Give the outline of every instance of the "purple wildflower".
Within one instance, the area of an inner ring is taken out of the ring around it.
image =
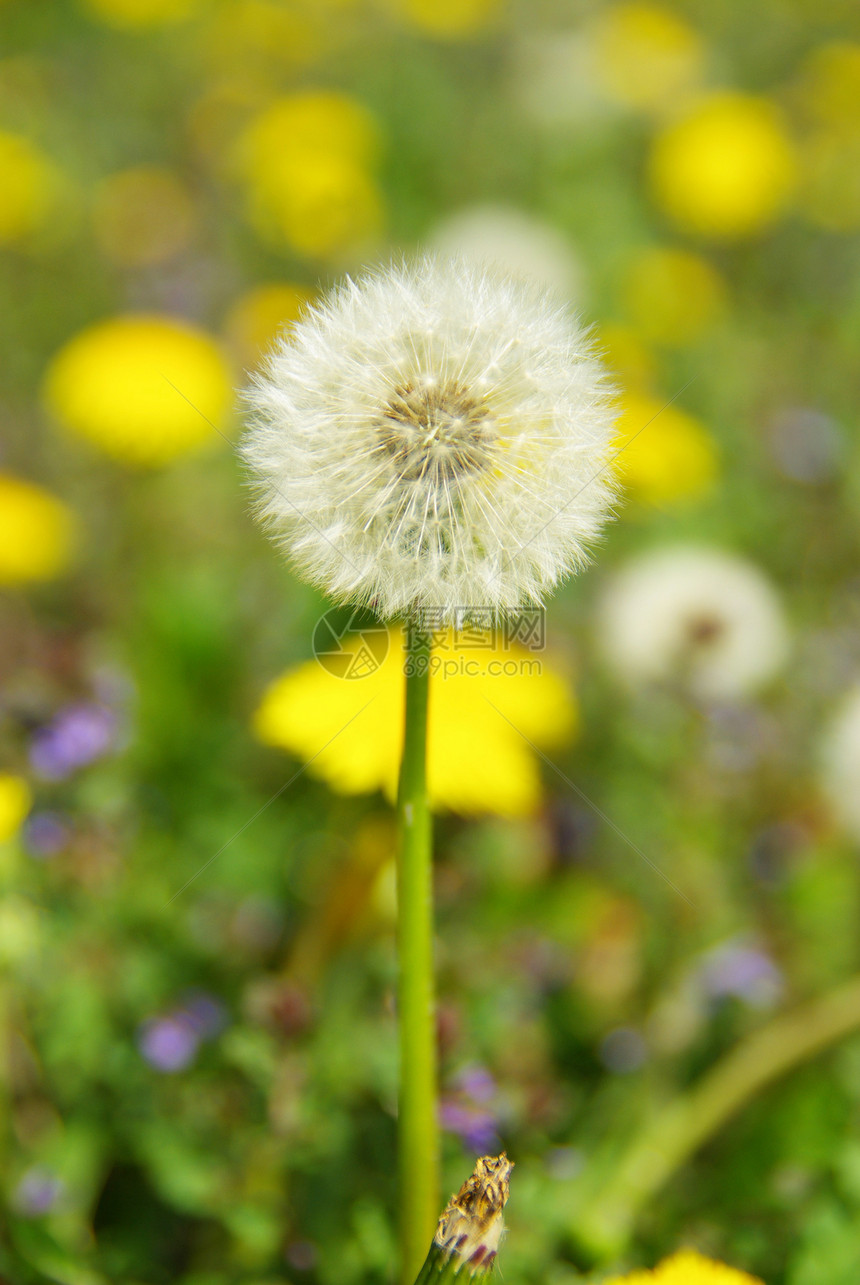
[[[34,735],[30,750],[30,757],[33,768],[42,777],[49,780],[60,780],[104,755],[115,742],[118,726],[117,715],[106,706],[94,703],[77,703],[60,710],[53,720]]]
[[[17,1211],[25,1217],[32,1218],[43,1216],[52,1210],[65,1191],[65,1184],[62,1179],[49,1169],[37,1166],[25,1173],[14,1191],[12,1202]]]
[[[763,950],[738,941],[729,941],[709,952],[702,962],[699,975],[700,981],[707,996],[712,999],[731,997],[740,999],[753,1007],[768,1007],[778,1000],[783,990],[783,977],[775,963]]]
[[[163,1073],[173,1073],[183,1070],[192,1063],[197,1052],[200,1038],[191,1023],[181,1016],[173,1015],[153,1019],[144,1023],[138,1034],[138,1047],[145,1060],[156,1070]]]

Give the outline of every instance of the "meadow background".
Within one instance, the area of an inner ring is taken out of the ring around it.
[[[437,789],[438,958],[446,1194],[460,1186],[477,1154],[506,1147],[516,1166],[501,1270],[513,1285],[594,1282],[690,1243],[775,1285],[856,1285],[860,1255],[860,1037],[849,1032],[763,1087],[669,1165],[665,1178],[609,1236],[596,1235],[588,1212],[636,1139],[749,1036],[850,984],[858,959],[860,737],[831,732],[860,676],[858,349],[860,333],[860,29],[850,0],[682,0],[670,5],[466,0],[6,0],[0,3],[0,328],[4,368],[0,473],[0,1150],[0,1275],[14,1284],[355,1285],[392,1279],[395,1105],[392,810],[382,790],[396,756],[395,732],[373,719],[299,770],[361,704],[362,682],[327,678],[311,658],[313,628],[328,604],[292,577],[254,525],[234,444],[241,429],[236,393],[278,329],[341,273],[428,245],[491,256],[550,286],[592,320],[621,394],[625,500],[592,565],[550,604],[543,679],[495,677],[493,693],[531,710],[530,749],[460,679],[447,716],[460,793]],[[763,660],[761,679],[702,695],[680,657],[657,683],[626,673],[600,643],[600,596],[631,557],[670,544],[714,547],[753,563],[772,586],[790,645]]]

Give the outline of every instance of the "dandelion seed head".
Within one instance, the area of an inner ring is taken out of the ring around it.
[[[786,624],[778,594],[759,569],[742,559],[717,550],[682,547],[659,549],[642,555],[623,568],[608,585],[600,607],[598,623],[600,643],[608,664],[633,687],[672,680],[681,684],[702,700],[730,700],[748,696],[765,684],[786,661],[789,643]]]
[[[242,448],[258,489],[260,515],[299,573],[338,600],[373,605],[384,618],[428,607],[450,620],[458,607],[490,609],[499,614],[539,602],[564,576],[582,565],[611,508],[614,484],[610,467],[614,414],[609,386],[586,333],[564,309],[548,300],[536,289],[460,261],[427,257],[414,264],[384,269],[345,283],[283,336],[247,394],[253,418]]]

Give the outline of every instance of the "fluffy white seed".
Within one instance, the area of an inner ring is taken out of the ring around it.
[[[788,636],[780,601],[771,584],[756,567],[739,558],[718,551],[684,546],[653,551],[633,561],[616,575],[605,592],[598,614],[599,640],[609,665],[631,686],[672,680],[689,689],[699,698],[716,700],[742,697],[752,693],[772,677],[787,658]]]
[[[448,621],[458,619],[460,609],[489,609],[499,614],[539,603],[561,578],[582,565],[609,512],[613,493],[611,392],[585,333],[563,308],[547,301],[538,291],[467,264],[427,257],[412,265],[393,267],[344,284],[281,340],[247,394],[253,417],[242,448],[256,480],[260,515],[299,573],[338,600],[371,605],[385,618],[423,608]]]

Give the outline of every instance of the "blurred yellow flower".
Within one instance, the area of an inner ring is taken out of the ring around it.
[[[109,176],[98,185],[94,194],[93,217],[95,237],[100,248],[107,258],[122,266],[137,267],[153,265],[168,260],[186,247],[194,229],[195,213],[189,190],[170,169],[152,165],[143,165],[119,171]]]
[[[796,183],[796,155],[776,106],[765,99],[733,92],[717,92],[702,98],[656,137],[650,160],[650,182],[655,201],[682,228],[707,237],[730,239],[754,234],[776,220],[782,212]]]
[[[814,49],[809,55],[801,72],[800,85],[801,102],[810,116],[829,127],[860,127],[860,43],[843,41],[829,43]]]
[[[236,301],[225,319],[225,337],[241,366],[246,369],[256,364],[282,330],[298,319],[303,309],[314,297],[307,288],[287,283],[268,283],[252,288]]]
[[[577,721],[576,705],[566,683],[546,662],[535,653],[484,638],[479,645],[468,649],[449,632],[434,653],[440,668],[431,679],[428,778],[432,804],[466,814],[487,813],[518,817],[534,810],[541,798],[541,786],[537,760],[528,740],[545,749],[570,738]],[[395,796],[402,742],[404,641],[401,629],[390,630],[388,655],[378,668],[353,682],[336,676],[314,660],[287,672],[270,685],[254,717],[254,732],[263,743],[286,749],[307,762],[309,772],[327,781],[338,792],[349,794],[383,789],[391,799]],[[358,638],[346,644],[350,654],[358,654],[362,643]]]
[[[653,1271],[640,1271],[607,1280],[604,1285],[762,1285],[761,1281],[739,1270],[709,1259],[692,1250],[683,1250],[662,1261]]]
[[[12,585],[49,579],[61,573],[69,564],[75,541],[75,523],[71,511],[59,500],[40,487],[7,474],[0,472],[0,584]]]
[[[704,61],[703,45],[699,36],[680,16],[663,6],[645,3],[630,3],[612,6],[601,14],[594,29],[595,67],[606,92],[614,99],[626,105],[648,111],[660,111],[676,107],[679,99],[690,92],[700,82]]]
[[[656,375],[656,365],[653,355],[636,331],[629,327],[615,323],[607,323],[600,328],[598,346],[616,385],[622,389],[633,389],[644,391],[653,387]]]
[[[283,155],[298,161],[320,152],[339,156],[358,165],[369,165],[376,161],[380,148],[379,130],[373,116],[362,104],[347,95],[332,91],[310,90],[296,93],[276,99],[251,122],[240,144],[240,163],[253,179],[262,180],[266,169]]]
[[[653,397],[633,392],[627,394],[621,399],[617,442],[621,452],[616,464],[622,482],[634,498],[649,504],[660,505],[698,498],[713,485],[718,473],[715,443],[703,425],[688,414]]]
[[[0,843],[8,841],[16,835],[27,816],[32,805],[31,791],[25,779],[14,774],[0,773]]]
[[[378,237],[382,224],[382,203],[373,178],[360,166],[338,154],[321,152],[315,155],[309,153],[298,162],[283,156],[250,192],[249,216],[256,229],[266,240],[277,245],[285,242],[302,255],[324,258],[354,251]]]
[[[0,244],[24,240],[39,232],[55,214],[61,182],[59,170],[47,156],[27,138],[16,134],[0,132]]]
[[[429,35],[445,39],[467,38],[479,31],[496,16],[501,6],[501,0],[388,0],[395,12]]]
[[[322,55],[333,34],[329,15],[320,12],[321,5],[286,6],[276,0],[233,0],[216,11],[203,36],[204,49],[210,60],[217,66],[234,73],[237,69],[267,71],[306,65]]]
[[[217,439],[232,404],[231,372],[215,340],[188,323],[167,316],[128,314],[97,323],[72,338],[54,358],[45,376],[44,393],[47,405],[60,423],[124,463],[140,466],[156,466]]]
[[[377,237],[382,223],[382,202],[373,174],[379,152],[379,132],[371,115],[358,101],[334,92],[308,91],[280,98],[258,115],[241,137],[237,151],[238,168],[245,183],[249,217],[259,233],[275,245],[285,242],[300,253],[315,257],[326,257],[352,251]]]
[[[111,26],[128,29],[157,27],[183,21],[201,9],[210,0],[81,0],[83,7],[94,17]]]
[[[722,277],[706,259],[687,250],[652,247],[639,253],[629,265],[622,288],[624,306],[634,325],[647,341],[672,347],[695,343],[725,309],[726,289]]]

